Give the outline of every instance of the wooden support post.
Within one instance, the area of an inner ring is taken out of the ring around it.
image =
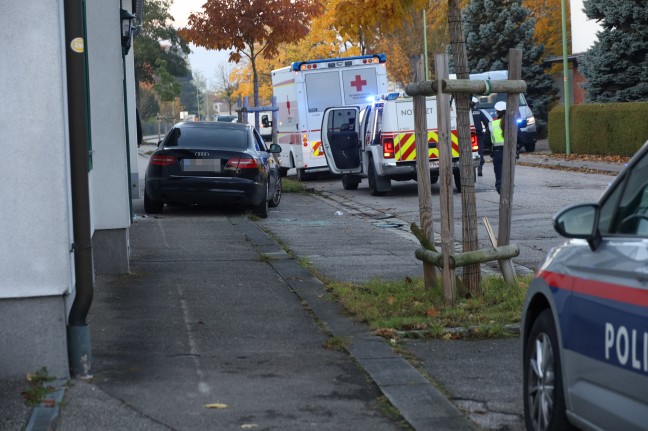
[[[278,106],[276,96],[273,96],[272,99],[272,129],[271,127],[272,133],[272,143],[274,144],[278,144],[278,136],[277,132],[278,122]]]
[[[442,273],[442,279],[445,302],[450,304],[454,303],[456,295],[456,286],[455,271],[450,264],[451,258],[455,254],[454,221],[453,210],[452,169],[450,103],[449,94],[440,92],[437,96],[438,140],[437,146],[439,157],[440,210],[441,218],[441,247],[444,258],[444,263]],[[435,67],[437,79],[437,85],[441,87],[441,79],[448,79],[448,58],[446,54],[435,54]]]
[[[451,268],[455,268],[475,264],[499,260],[509,259],[519,255],[519,249],[516,244],[488,249],[482,249],[461,253],[451,256],[450,263]],[[423,248],[420,248],[415,251],[416,258],[424,262],[428,262],[438,267],[442,268],[444,264],[444,254]]]
[[[417,179],[420,219],[424,238],[434,245],[433,219],[432,212],[431,185],[429,164],[427,130],[426,100],[425,96],[415,96],[413,99],[415,127],[416,161]],[[437,285],[437,278],[435,265],[425,262],[423,263],[424,277],[424,284],[427,289],[431,289]],[[424,65],[420,57],[416,60],[415,75],[415,80],[421,80],[425,77]]]
[[[455,80],[445,79],[441,81],[440,87],[437,81],[423,81],[406,85],[405,90],[406,94],[413,96],[418,95],[431,96],[437,94],[437,88],[442,88],[442,92],[451,93],[488,94],[497,92],[500,93],[522,93],[526,92],[527,88],[526,82],[522,80],[480,80],[458,79]]]
[[[521,80],[481,80],[458,79],[454,80],[444,80],[442,84],[442,91],[449,93],[464,93],[477,94],[504,93],[522,93],[526,91],[527,86],[525,81]]]
[[[513,264],[511,260],[507,258],[506,259],[502,258],[503,259],[497,259],[502,272],[503,277],[505,281],[508,285],[513,285],[517,283],[516,274],[514,270]],[[491,243],[494,249],[498,248],[498,243],[495,235],[489,221],[487,217],[484,217],[483,220],[485,226]]]
[[[499,246],[508,245],[510,240],[510,234],[512,214],[512,203],[514,180],[515,167],[517,144],[517,118],[519,115],[519,95],[514,93],[508,94],[504,133],[505,133],[500,194],[498,240],[497,242]],[[509,79],[519,80],[521,77],[522,51],[519,49],[509,49]],[[504,273],[513,270],[513,266],[500,263],[502,271],[508,284],[515,280],[515,271],[511,274]]]

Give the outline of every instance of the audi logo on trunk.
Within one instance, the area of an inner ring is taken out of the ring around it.
[[[209,155],[209,153],[207,152],[195,152],[195,156],[198,157],[208,157]]]

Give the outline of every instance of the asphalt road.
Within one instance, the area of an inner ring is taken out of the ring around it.
[[[553,229],[552,218],[561,209],[572,204],[596,201],[615,177],[609,175],[576,172],[568,170],[556,170],[518,164],[515,170],[515,185],[512,203],[512,211],[510,243],[519,245],[520,255],[512,260],[519,266],[521,271],[537,269],[551,248],[564,241]],[[420,225],[417,182],[413,181],[392,182],[392,191],[385,196],[375,197],[370,195],[365,178],[356,191],[344,190],[338,177],[329,175],[307,182],[307,187],[337,204],[343,212],[363,213],[369,223],[380,223],[404,234],[409,234],[409,225],[414,222]],[[478,236],[481,248],[491,246],[482,218],[487,217],[497,236],[499,225],[500,199],[494,187],[495,177],[490,161],[483,166],[484,177],[478,177],[475,187],[478,225]],[[456,242],[461,242],[461,195],[455,191],[453,195],[454,229]],[[440,230],[439,185],[435,183],[432,187],[434,227],[436,232]],[[523,163],[529,158],[522,152],[519,161]],[[497,264],[484,265],[498,271]],[[438,234],[435,240],[439,242]]]

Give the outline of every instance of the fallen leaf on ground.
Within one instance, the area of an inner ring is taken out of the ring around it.
[[[242,424],[241,427],[243,429],[251,429],[258,428],[258,425],[256,424]]]
[[[376,329],[373,333],[374,335],[383,337],[388,338],[393,338],[395,337],[397,333],[395,329],[389,328],[378,328],[380,329]]]
[[[223,409],[228,407],[227,404],[219,403],[212,403],[210,404],[206,404],[203,406],[204,408],[215,409]]]
[[[439,311],[437,309],[433,308],[428,308],[430,309],[426,310],[426,315],[429,317],[436,317],[439,315]]]

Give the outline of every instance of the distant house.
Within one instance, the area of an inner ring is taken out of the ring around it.
[[[569,100],[571,105],[585,103],[586,99],[586,90],[582,87],[586,81],[585,77],[578,71],[578,61],[583,53],[569,55],[567,59],[569,66],[568,74]],[[554,87],[559,90],[559,99],[557,103],[564,104],[565,100],[564,87],[564,73],[562,68],[563,60],[563,56],[553,56],[545,59],[544,64],[548,67],[558,64],[560,65],[560,71],[551,75],[554,82]]]

